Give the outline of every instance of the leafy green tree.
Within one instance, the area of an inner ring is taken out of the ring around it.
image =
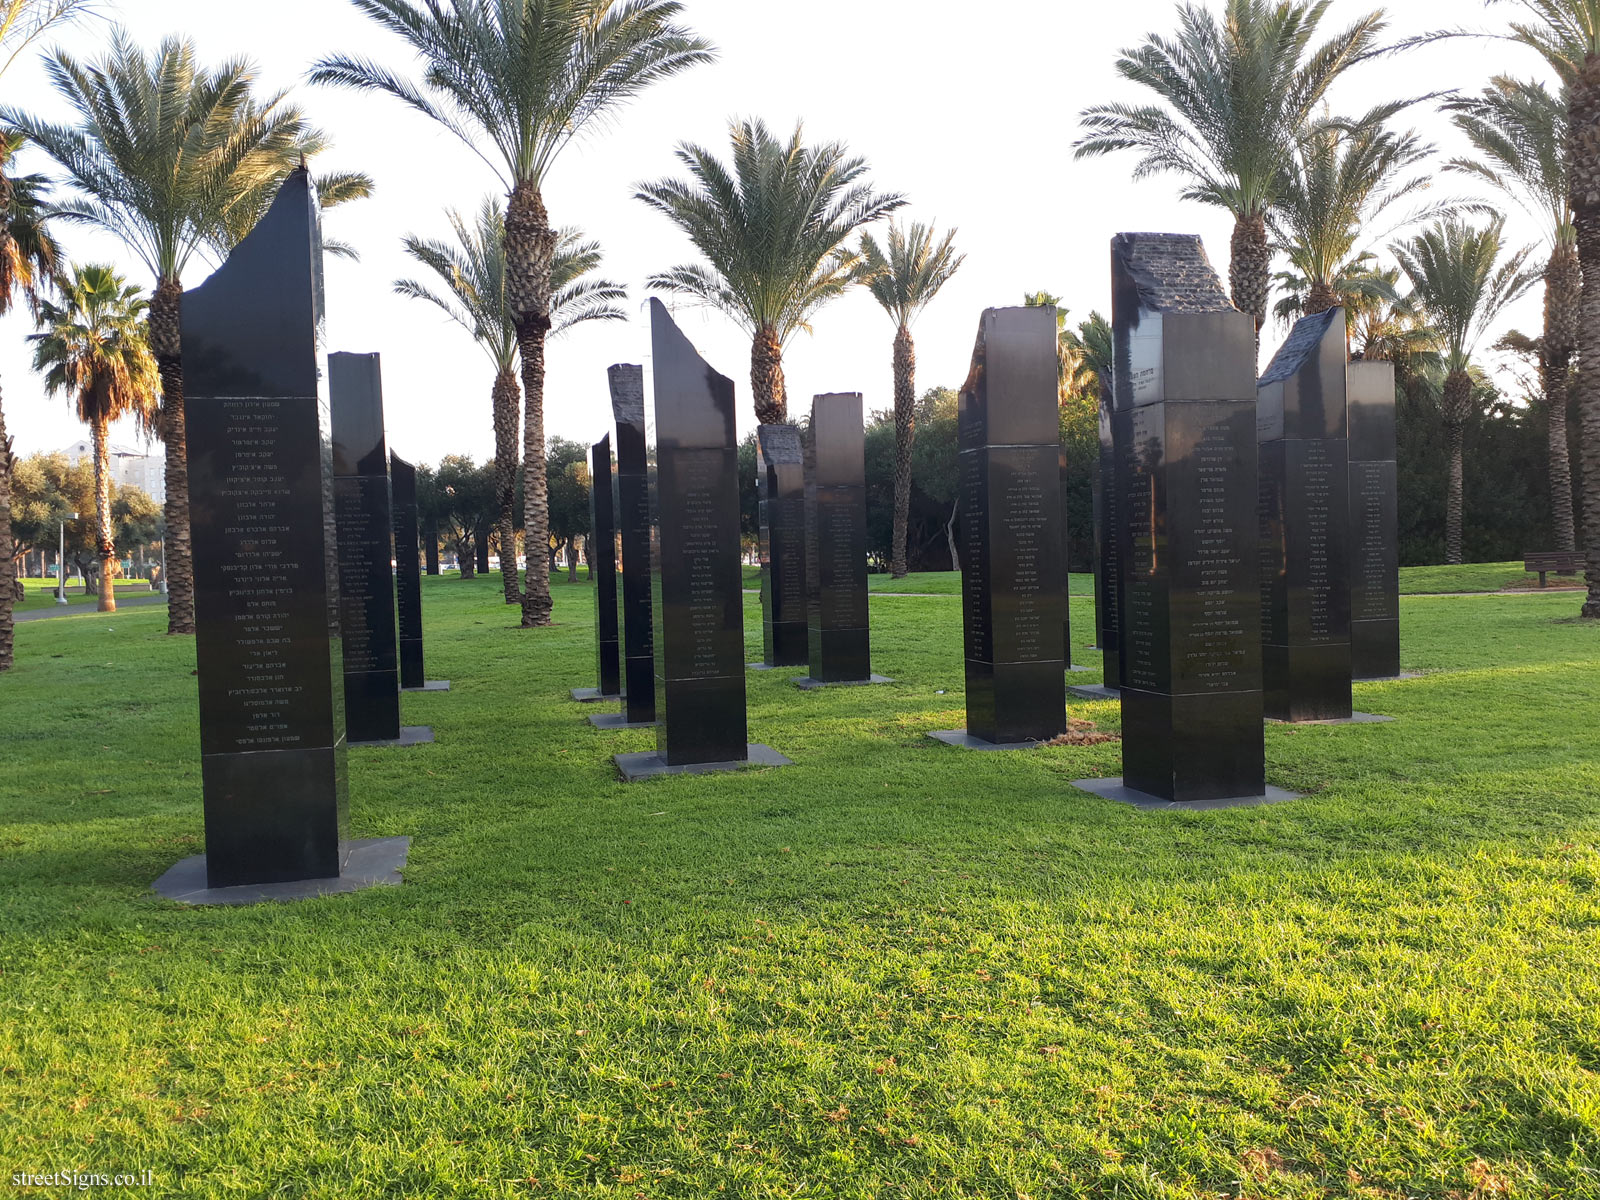
[[[449,5],[433,0],[352,0],[358,10],[404,41],[422,63],[421,86],[365,58],[343,55],[323,59],[312,69],[312,81],[388,94],[440,124],[482,157],[508,190],[505,239],[505,287],[515,325],[525,404],[523,464],[527,557],[522,626],[544,626],[551,621],[548,558],[532,549],[548,544],[549,526],[544,420],[545,342],[552,328],[553,266],[559,235],[550,222],[542,191],[557,158],[578,136],[600,125],[653,84],[712,59],[711,47],[675,21],[683,6],[675,0],[461,0]]]
[[[550,483],[550,506],[551,548],[558,556],[565,552],[569,568],[568,583],[576,582],[578,539],[589,537],[590,529],[588,448],[577,442],[556,436],[548,444],[547,472]]]
[[[54,90],[76,116],[71,124],[55,124],[12,108],[0,110],[0,122],[15,127],[54,159],[73,195],[58,206],[61,217],[109,232],[141,260],[155,281],[149,308],[149,342],[161,375],[160,434],[166,448],[166,498],[169,634],[193,634],[194,612],[180,317],[183,272],[197,252],[242,237],[246,216],[263,208],[262,195],[326,142],[282,92],[255,97],[256,69],[245,59],[232,59],[211,70],[201,65],[194,41],[169,37],[148,54],[120,27],[106,55],[84,62],[60,47],[47,56],[46,71]],[[340,177],[338,196],[363,194],[354,177]]]
[[[1478,229],[1459,219],[1444,219],[1390,249],[1413,286],[1416,302],[1439,336],[1444,374],[1440,403],[1446,430],[1449,467],[1446,519],[1446,562],[1462,563],[1463,479],[1463,437],[1473,400],[1472,356],[1483,335],[1504,310],[1537,282],[1541,272],[1526,265],[1532,246],[1506,253],[1503,216]]]
[[[136,287],[130,286],[108,266],[75,266],[71,278],[61,281],[62,302],[42,301],[39,316],[41,332],[28,338],[34,345],[33,368],[43,374],[46,394],[67,394],[75,404],[77,415],[91,429],[95,478],[96,547],[101,565],[99,612],[116,611],[113,583],[116,557],[108,440],[110,423],[132,415],[143,432],[152,430],[158,409],[158,379],[155,361],[146,342],[144,316],[149,306]]]
[[[890,572],[895,579],[907,575],[906,542],[911,490],[912,458],[915,429],[915,347],[910,328],[915,319],[962,264],[966,256],[954,253],[954,228],[938,239],[931,225],[915,222],[907,229],[890,220],[886,253],[868,233],[862,233],[860,254],[863,283],[897,326],[892,348],[895,427],[895,469],[893,535]]]
[[[1148,35],[1140,46],[1124,51],[1115,66],[1120,76],[1153,92],[1158,103],[1143,105],[1116,103],[1091,106],[1082,113],[1083,134],[1074,145],[1079,158],[1133,149],[1142,155],[1132,174],[1135,181],[1168,171],[1187,177],[1182,197],[1224,209],[1234,217],[1229,278],[1233,304],[1255,318],[1258,339],[1267,311],[1272,253],[1267,230],[1268,213],[1277,204],[1297,145],[1330,86],[1345,70],[1376,52],[1378,36],[1385,26],[1381,11],[1368,14],[1315,48],[1312,43],[1331,0],[1227,0],[1221,16],[1196,3],[1180,4],[1176,36]]]
[[[799,125],[786,143],[778,140],[760,119],[731,124],[732,170],[707,149],[681,142],[675,155],[689,173],[688,180],[670,179],[639,185],[638,198],[679,226],[707,261],[682,265],[650,276],[650,286],[715,307],[737,322],[751,337],[751,380],[755,414],[761,424],[787,421],[787,395],[782,363],[783,349],[796,332],[810,329],[810,320],[821,307],[844,292],[856,278],[861,257],[844,245],[855,232],[904,204],[899,194],[879,194],[864,179],[868,165],[838,141],[808,148]]]
[[[475,574],[474,560],[479,531],[490,526],[496,509],[495,485],[493,462],[475,465],[470,455],[446,455],[429,477],[430,486],[437,508],[435,514],[441,534],[456,555],[462,580],[471,580]]]

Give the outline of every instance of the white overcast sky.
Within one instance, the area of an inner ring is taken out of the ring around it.
[[[553,343],[548,356],[547,433],[592,442],[610,423],[605,366],[618,361],[649,362],[645,280],[651,272],[695,257],[687,239],[632,197],[636,182],[676,173],[673,145],[685,139],[724,150],[729,117],[758,115],[782,135],[803,118],[809,140],[842,139],[869,161],[876,184],[908,195],[901,217],[957,226],[967,263],[916,325],[919,389],[963,380],[980,312],[1041,288],[1059,294],[1075,320],[1108,305],[1108,239],[1123,229],[1200,233],[1225,278],[1231,221],[1224,213],[1177,200],[1177,178],[1130,182],[1131,155],[1075,163],[1069,150],[1085,105],[1141,96],[1112,71],[1118,50],[1174,25],[1175,0],[1000,0],[978,7],[939,0],[809,0],[799,7],[762,0],[687,0],[684,19],[719,48],[719,61],[655,88],[559,160],[545,192],[553,222],[578,224],[605,247],[604,273],[630,287],[631,321],[583,326]],[[386,98],[304,86],[307,65],[330,51],[358,52],[412,71],[407,51],[340,0],[105,0],[103,8],[147,45],[174,31],[192,35],[207,61],[244,54],[257,61],[264,87],[290,87],[334,143],[316,166],[366,170],[377,182],[375,197],[327,214],[325,230],[361,251],[359,264],[330,258],[327,267],[328,350],[382,353],[391,447],[413,460],[434,461],[445,453],[491,454],[490,368],[470,339],[433,308],[392,294],[391,281],[414,270],[399,248],[403,234],[444,235],[446,207],[470,210],[498,184],[484,163],[428,122]],[[785,354],[791,413],[805,412],[815,392],[860,390],[870,411],[891,404],[890,321],[860,289],[829,306]],[[1333,106],[1349,113],[1396,95],[1481,86],[1493,73],[1542,74],[1542,64],[1527,51],[1495,42],[1457,41],[1362,67],[1342,81]],[[21,454],[64,447],[82,436],[63,398],[46,399],[28,364],[26,313],[0,319],[0,377],[7,420]],[[751,426],[747,339],[722,315],[678,306],[678,319],[710,363],[737,382],[741,431]],[[1392,38],[1467,23],[1491,29],[1505,14],[1470,0],[1394,0],[1388,6]],[[58,117],[64,115],[32,54],[5,76],[2,100]],[[74,259],[113,262],[148,287],[142,266],[106,239],[67,227],[61,233]],[[1428,108],[1413,117],[1446,158],[1462,149],[1453,127]],[[99,52],[109,25],[91,20],[60,39],[82,56]],[[1341,27],[1375,5],[1357,0],[1334,0],[1327,28]],[[1524,300],[1506,321],[1533,333],[1541,319],[1537,295]],[[1537,238],[1534,223],[1513,212],[1512,235],[1519,243]],[[1434,195],[1467,191],[1461,176],[1444,176]],[[196,286],[213,266],[197,260],[183,282]],[[1264,357],[1284,334],[1269,326]],[[24,167],[49,169],[37,154]]]

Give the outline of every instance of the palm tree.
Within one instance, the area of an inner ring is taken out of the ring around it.
[[[95,62],[82,62],[60,48],[47,57],[45,69],[55,90],[77,115],[73,124],[53,124],[9,108],[0,113],[0,121],[15,126],[55,160],[76,196],[56,206],[62,217],[110,232],[143,262],[155,281],[149,308],[149,339],[160,373],[162,399],[159,432],[166,449],[166,568],[169,585],[168,633],[193,634],[194,608],[180,322],[183,271],[198,250],[223,243],[243,226],[238,216],[324,142],[282,91],[259,100],[252,94],[256,69],[245,59],[232,59],[211,70],[201,66],[193,41],[168,37],[149,55],[117,28],[109,51]]]
[[[1387,361],[1394,365],[1397,386],[1405,388],[1418,379],[1431,379],[1442,371],[1438,332],[1423,319],[1414,296],[1399,296],[1398,291],[1400,276],[1399,268],[1386,268],[1375,273],[1382,286],[1382,295],[1375,291],[1345,297],[1347,339],[1353,360]]]
[[[1527,19],[1513,23],[1509,37],[1536,50],[1558,76],[1565,89],[1566,119],[1565,157],[1574,232],[1581,274],[1585,281],[1600,280],[1600,133],[1600,23],[1600,0],[1486,0],[1490,3],[1509,3],[1521,9]],[[1582,286],[1575,344],[1579,366],[1575,387],[1580,418],[1584,473],[1583,522],[1588,591],[1581,616],[1600,620],[1600,370],[1592,366],[1600,363],[1600,287]]]
[[[523,464],[527,574],[521,622],[524,627],[550,624],[549,557],[531,549],[548,545],[549,525],[544,422],[545,342],[552,328],[553,264],[558,238],[541,193],[556,158],[574,139],[653,84],[712,58],[711,47],[675,21],[683,6],[676,0],[457,0],[449,5],[433,0],[352,0],[356,7],[383,28],[401,37],[424,63],[421,87],[367,59],[348,56],[325,57],[311,70],[312,81],[388,94],[436,121],[483,157],[509,191],[505,232],[506,289],[515,323],[525,400]]]
[[[675,154],[691,175],[688,181],[669,179],[640,185],[637,197],[678,225],[708,261],[676,267],[650,277],[651,287],[684,295],[724,311],[751,335],[751,380],[755,412],[761,424],[787,421],[787,398],[782,363],[783,348],[798,330],[810,330],[810,317],[855,281],[861,257],[843,245],[852,234],[904,204],[900,194],[878,194],[863,179],[868,165],[839,142],[806,147],[799,124],[787,143],[780,142],[759,119],[731,123],[732,170],[701,146],[681,142]]]
[[[1475,148],[1476,157],[1453,159],[1446,167],[1484,180],[1519,204],[1542,225],[1549,256],[1545,272],[1544,326],[1539,355],[1541,386],[1548,419],[1548,447],[1553,526],[1557,550],[1576,549],[1567,428],[1568,387],[1571,363],[1577,347],[1582,280],[1567,172],[1567,113],[1565,101],[1538,82],[1523,82],[1499,75],[1478,95],[1454,98],[1442,105]]]
[[[403,240],[407,253],[438,276],[445,286],[443,292],[411,278],[395,282],[396,293],[435,304],[478,341],[495,367],[492,401],[501,568],[506,604],[521,604],[516,563],[514,514],[521,392],[517,376],[517,333],[505,286],[505,207],[493,196],[484,199],[471,225],[456,211],[447,212],[455,237],[454,243],[408,236]],[[557,229],[557,243],[552,265],[552,337],[585,320],[625,320],[628,314],[618,305],[627,298],[625,289],[612,281],[588,278],[601,262],[598,242],[586,241],[576,227]]]
[[[907,230],[891,220],[887,237],[887,255],[869,233],[862,233],[860,251],[864,284],[896,325],[892,348],[895,439],[894,509],[891,554],[891,578],[904,578],[908,572],[906,545],[912,475],[912,454],[915,431],[915,347],[910,327],[917,316],[962,265],[966,256],[954,253],[954,228],[937,241],[932,226],[914,222]]]
[[[71,279],[60,281],[61,303],[41,302],[39,313],[41,332],[28,337],[35,344],[33,368],[43,373],[46,394],[68,393],[74,400],[79,418],[91,428],[94,456],[97,549],[101,564],[98,612],[115,612],[114,585],[115,548],[111,506],[108,434],[110,423],[132,414],[142,431],[152,429],[158,410],[159,373],[147,342],[145,316],[150,304],[108,266],[76,266]]]
[[[1503,216],[1478,229],[1458,219],[1442,219],[1410,239],[1390,249],[1414,287],[1416,301],[1437,332],[1443,355],[1444,381],[1440,400],[1447,433],[1450,468],[1447,502],[1446,552],[1448,564],[1462,563],[1462,454],[1464,429],[1471,410],[1473,386],[1471,374],[1472,356],[1480,339],[1502,311],[1536,283],[1541,273],[1526,266],[1532,246],[1504,255]]]
[[[1229,285],[1235,306],[1254,317],[1258,336],[1266,317],[1272,252],[1268,241],[1267,216],[1278,201],[1297,142],[1332,82],[1349,67],[1376,53],[1376,40],[1385,25],[1381,12],[1371,12],[1315,49],[1311,43],[1331,0],[1228,0],[1222,18],[1191,2],[1179,6],[1177,36],[1148,35],[1142,45],[1123,52],[1116,65],[1120,75],[1155,92],[1159,105],[1108,104],[1092,106],[1081,115],[1085,132],[1074,145],[1079,158],[1132,148],[1143,155],[1132,176],[1137,180],[1168,170],[1189,178],[1182,198],[1221,207],[1234,216]]]
[[[1109,321],[1099,311],[1091,311],[1090,315],[1074,329],[1067,329],[1060,335],[1072,363],[1070,383],[1074,390],[1098,401],[1104,389],[1109,387],[1112,376],[1113,350],[1113,332]]]

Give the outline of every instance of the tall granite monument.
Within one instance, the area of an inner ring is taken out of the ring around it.
[[[401,738],[399,667],[393,572],[393,518],[391,509],[379,355],[334,353],[328,359],[332,430],[335,515],[339,564],[340,607],[347,739],[349,744],[392,742]]]
[[[622,668],[623,705],[620,713],[591,716],[592,724],[609,727],[652,725],[656,722],[651,550],[651,505],[642,366],[634,364],[615,364],[608,369],[609,387],[616,426],[617,520],[621,542]]]
[[[871,671],[867,584],[867,548],[863,405],[860,393],[835,393],[814,396],[809,431],[805,491],[806,572],[809,674],[798,682],[804,688],[827,685],[889,682]]]
[[[614,760],[626,781],[663,773],[728,769],[750,762],[779,766],[789,761],[766,747],[749,744],[747,729],[737,458],[733,383],[706,364],[658,300],[650,299],[657,455],[657,483],[652,515],[652,553],[657,750],[652,753],[616,755]]]
[[[611,439],[609,433],[592,446],[589,493],[591,522],[588,543],[588,556],[595,600],[596,625],[597,683],[595,688],[574,689],[573,699],[617,701],[622,697],[618,595],[616,575],[616,532],[615,497],[612,480]]]
[[[1348,463],[1346,408],[1346,342],[1344,309],[1337,307],[1299,320],[1259,381],[1257,412],[1259,469],[1260,575],[1264,708],[1266,716],[1283,721],[1342,720],[1352,717],[1350,618]]]
[[[1060,481],[1055,308],[1051,307],[990,309],[983,313],[968,379],[960,392],[958,415],[960,509],[967,729],[932,734],[940,740],[976,749],[1023,747],[1054,738],[1066,730],[1063,561],[1066,552]]]
[[[1116,474],[1117,460],[1112,398],[1109,386],[1102,389],[1098,413],[1098,452],[1096,464],[1095,507],[1097,644],[1101,652],[1103,671],[1102,693],[1113,697],[1121,688],[1123,643],[1120,604],[1122,581],[1119,549],[1121,505]]]
[[[757,475],[763,650],[762,665],[769,668],[804,665],[808,662],[808,639],[805,522],[805,483],[800,431],[793,424],[762,424],[757,427],[758,452]]]
[[[1110,494],[1115,510],[1120,591],[1124,789],[1164,802],[1215,802],[1264,796],[1264,743],[1258,574],[1255,341],[1252,319],[1232,306],[1195,236],[1122,233],[1112,243],[1114,361],[1112,430],[1116,457]]]
[[[323,380],[323,287],[318,203],[304,168],[290,173],[267,213],[215,274],[183,297],[181,309],[196,605],[201,767],[206,832],[205,879],[214,888],[338,877],[346,864],[346,740],[330,412]]]
[[[390,451],[390,473],[395,545],[395,582],[398,624],[398,641],[400,684],[402,691],[448,691],[448,681],[429,681],[425,678],[420,573],[418,557],[419,526],[416,472],[414,465]]]
[[[1394,364],[1362,361],[1349,364],[1348,419],[1350,470],[1349,483],[1351,555],[1350,587],[1352,674],[1358,680],[1391,679],[1400,677],[1397,480]]]

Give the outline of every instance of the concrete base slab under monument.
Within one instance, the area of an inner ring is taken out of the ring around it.
[[[779,767],[793,765],[792,761],[765,744],[748,744],[748,759],[736,760],[668,765],[662,755],[654,751],[614,755],[613,759],[625,783],[662,775],[714,773],[739,770],[748,767]]]
[[[1288,722],[1271,717],[1265,718],[1267,724],[1300,725],[1336,725],[1392,722],[1397,718],[1355,711],[1348,717]]]
[[[1069,664],[1066,668],[1066,672],[1087,672],[1093,669],[1089,667],[1081,665],[1073,665]]]
[[[430,680],[418,687],[404,687],[400,689],[404,693],[427,692],[446,692],[450,690],[450,680]]]
[[[1042,741],[1030,740],[1006,743],[994,743],[973,735],[965,729],[957,729],[930,732],[926,735],[933,739],[955,747],[971,750],[988,751],[1028,750],[1044,744]]]
[[[1091,701],[1115,701],[1120,699],[1121,693],[1120,689],[1107,687],[1103,685],[1072,685],[1067,688],[1069,695],[1079,699]]]
[[[826,687],[853,687],[895,683],[894,679],[873,673],[868,679],[840,680],[818,680],[808,676],[791,679],[802,690],[813,690]]]
[[[1190,801],[1170,801],[1125,786],[1122,777],[1077,780],[1073,786],[1096,795],[1147,811],[1210,811],[1275,804],[1301,798],[1302,794],[1267,785],[1263,795]]]
[[[621,693],[602,693],[597,687],[571,688],[571,699],[581,703],[606,702],[619,702],[622,698]]]
[[[629,721],[627,713],[623,712],[593,714],[588,717],[588,722],[596,728],[607,729],[654,728],[659,722],[653,721]]]
[[[270,902],[282,902],[355,891],[377,886],[395,886],[402,883],[400,872],[406,865],[410,840],[408,836],[353,840],[347,843],[348,857],[341,875],[328,878],[306,879],[279,883],[211,887],[207,885],[206,855],[200,854],[181,860],[154,882],[153,889],[168,899],[191,905],[243,905]]]
[[[367,747],[399,747],[426,744],[431,744],[435,741],[432,726],[401,726],[399,738],[347,743],[352,746]]]

